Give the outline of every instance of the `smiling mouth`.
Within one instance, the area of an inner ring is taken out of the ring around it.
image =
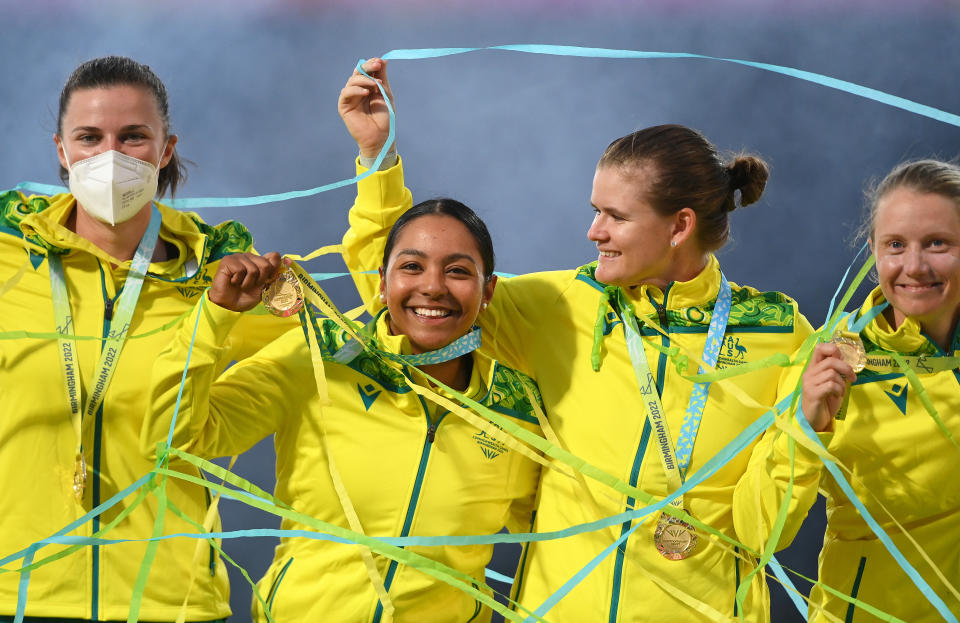
[[[604,251],[600,250],[599,253],[599,257],[606,258],[612,258],[620,256],[621,254],[620,252],[612,251]]]
[[[896,284],[896,287],[909,293],[922,293],[937,290],[942,286],[942,282],[933,282],[935,283],[923,284]]]
[[[411,311],[416,315],[422,318],[430,319],[445,318],[453,315],[453,311],[448,309],[429,308],[421,307],[410,307]]]

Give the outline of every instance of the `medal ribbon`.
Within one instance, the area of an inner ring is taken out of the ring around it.
[[[473,352],[481,346],[482,340],[481,330],[479,326],[474,325],[471,331],[458,338],[449,344],[439,349],[419,354],[403,355],[386,351],[381,351],[382,355],[399,363],[415,367],[443,363]],[[332,356],[335,361],[342,364],[348,364],[364,349],[363,345],[355,339],[350,339]],[[378,316],[364,327],[363,332],[369,335],[373,334],[375,325],[380,315],[386,311],[385,307]]]
[[[61,370],[71,411],[71,418],[77,439],[77,463],[75,477],[74,489],[79,499],[82,495],[86,471],[83,444],[83,440],[91,419],[99,408],[119,362],[119,356],[126,339],[132,316],[135,309],[146,273],[152,258],[162,220],[158,209],[153,205],[149,224],[136,250],[112,321],[120,330],[111,330],[104,343],[94,376],[92,390],[81,411],[82,394],[78,376],[78,367],[72,317],[64,272],[60,255],[48,254],[52,298],[57,329]]]
[[[681,488],[690,459],[709,391],[709,383],[697,383],[691,395],[681,429],[681,436],[677,443],[678,453],[674,453],[671,436],[661,400],[656,388],[656,383],[646,358],[637,318],[629,306],[624,304],[621,314],[628,329],[625,333],[628,350],[643,400],[646,413],[660,452],[661,463],[665,472],[669,491],[675,491]],[[703,361],[711,366],[715,364],[730,313],[732,296],[729,284],[721,272],[721,284],[709,327],[702,357]],[[680,494],[669,503],[679,510],[683,510],[683,498]],[[678,459],[680,449],[683,453],[682,464]]]
[[[960,366],[960,357],[954,356],[931,356],[927,355],[911,356],[898,354],[894,356],[890,351],[878,350],[866,353],[866,362],[865,369],[877,372],[888,373],[904,373],[907,367],[920,374],[927,374],[956,369]],[[875,306],[858,319],[855,312],[848,317],[847,323],[848,329],[851,333],[859,334],[863,329],[868,324],[889,306],[889,302],[885,302],[880,305]]]

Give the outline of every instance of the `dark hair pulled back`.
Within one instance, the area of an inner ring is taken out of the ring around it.
[[[476,242],[483,265],[482,269],[486,280],[490,280],[493,274],[495,265],[495,258],[492,240],[486,225],[474,211],[464,204],[451,198],[435,198],[420,203],[407,210],[395,223],[389,233],[385,245],[382,265],[386,267],[390,256],[401,231],[411,222],[421,217],[431,215],[442,215],[456,219],[464,225]]]
[[[687,206],[697,214],[696,239],[705,251],[713,251],[723,246],[729,237],[728,213],[736,208],[755,203],[762,194],[769,175],[768,166],[760,157],[747,154],[739,155],[725,163],[714,146],[698,131],[684,126],[671,124],[650,127],[612,141],[598,162],[598,167],[618,167],[626,175],[643,170],[648,176],[649,184],[644,199],[662,216],[672,215]]]
[[[160,116],[163,122],[165,135],[170,136],[170,121],[168,97],[165,86],[156,74],[148,66],[127,57],[117,56],[106,56],[84,62],[75,69],[66,82],[60,94],[57,127],[57,133],[62,137],[62,121],[72,95],[75,91],[79,90],[129,85],[148,89],[154,96]],[[175,148],[169,162],[158,174],[158,196],[162,196],[169,188],[171,196],[175,194],[179,186],[186,180],[187,171]],[[60,179],[67,185],[69,178],[68,171],[61,165],[59,172]]]

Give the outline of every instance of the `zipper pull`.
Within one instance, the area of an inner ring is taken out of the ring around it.
[[[110,321],[112,320],[113,313],[114,303],[113,299],[107,299],[105,302],[104,312],[104,316],[105,320]]]
[[[435,440],[435,437],[437,428],[437,424],[432,424],[428,427],[427,434],[427,441],[432,444]]]

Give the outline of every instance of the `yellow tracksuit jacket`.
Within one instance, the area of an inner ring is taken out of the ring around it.
[[[956,589],[960,583],[960,548],[957,543],[960,514],[960,452],[937,426],[902,373],[862,370],[850,391],[845,417],[834,422],[834,432],[818,433],[828,452],[853,471],[846,476],[858,497],[904,555],[954,613],[960,612],[960,600],[953,596],[880,506],[884,506],[920,545]],[[819,581],[910,623],[943,620],[881,543],[816,455],[796,444],[794,483],[789,515],[779,543],[784,547],[792,540],[819,492],[826,497],[828,523],[819,562]],[[743,480],[737,493],[744,529],[753,531],[753,543],[764,538],[783,500],[790,473],[787,434],[766,433],[753,457],[748,479]],[[867,351],[890,351],[908,355],[945,355],[921,333],[918,322],[909,318],[895,331],[881,313],[860,334]],[[918,375],[941,420],[956,438],[960,435],[960,372],[953,370]],[[875,617],[816,586],[811,593],[810,621],[827,621],[819,607],[846,621],[878,621]],[[878,287],[861,307],[859,317],[885,301]],[[788,396],[799,383],[800,370],[784,377],[781,393]],[[954,339],[952,356],[960,349],[960,333]]]
[[[347,334],[328,318],[315,325],[332,405],[320,407],[306,332],[297,328],[232,368],[213,384],[216,360],[237,315],[206,301],[194,348],[173,444],[201,456],[212,457],[242,452],[267,435],[276,432],[277,478],[275,496],[294,510],[335,525],[349,527],[332,480],[323,437],[367,536],[429,536],[494,534],[505,526],[514,532],[529,531],[540,466],[450,412],[424,400],[410,389],[410,382],[426,383],[416,368],[385,365],[364,351],[346,366],[329,360],[346,341]],[[283,537],[276,550],[273,562],[257,586],[277,622],[379,622],[384,613],[356,546],[297,537]],[[488,622],[492,612],[472,597],[414,569],[375,554],[376,564],[395,607],[394,622]],[[465,394],[533,431],[539,431],[536,416],[521,382],[538,395],[534,382],[480,354],[474,352],[472,376]],[[154,416],[144,431],[144,451],[166,436],[195,322],[191,318],[153,368]],[[413,547],[414,551],[483,581],[493,545]],[[398,353],[410,353],[407,336],[390,336],[385,313],[375,327],[384,347]],[[315,530],[284,517],[283,529]],[[257,599],[252,604],[256,621],[266,620]]]
[[[496,296],[478,321],[484,331],[484,350],[538,380],[549,420],[567,450],[628,483],[660,498],[669,493],[658,449],[650,434],[618,312],[603,298],[603,285],[594,280],[592,264],[574,270],[540,273],[499,280]],[[737,614],[734,597],[739,581],[754,565],[704,538],[691,557],[680,561],[666,560],[653,545],[657,517],[650,516],[625,545],[608,557],[546,615],[552,621],[682,621],[729,619]],[[644,326],[646,356],[659,390],[675,446],[693,386],[653,344],[685,347],[700,357],[720,281],[719,265],[713,258],[702,273],[689,282],[671,283],[665,291],[645,285],[628,293],[639,316],[654,318],[669,334],[667,338]],[[755,361],[776,353],[792,353],[812,331],[792,300],[777,292],[762,292],[732,283],[733,306],[718,362],[720,368]],[[344,236],[345,258],[352,272],[379,267],[388,227],[409,207],[400,164],[359,182],[357,200],[349,216],[351,230]],[[531,544],[518,576],[521,604],[534,609],[630,527],[626,524],[574,537]],[[634,500],[589,480],[590,494],[599,508],[590,503],[579,485],[550,471],[544,472],[534,528],[539,532],[557,530],[620,513],[634,505]],[[688,471],[691,475],[765,410],[744,406],[724,388],[726,382],[712,385]],[[732,492],[746,470],[750,451],[744,450],[684,498],[684,503],[694,517],[735,538]],[[780,368],[768,368],[731,380],[760,404],[773,406]],[[756,579],[748,595],[746,620],[763,622],[769,618],[768,596],[763,578]],[[363,299],[375,303],[376,277],[355,275]],[[598,323],[600,370],[594,372],[591,363]]]
[[[229,222],[213,227],[192,216],[161,206],[160,242],[176,250],[176,259],[150,264],[117,369],[92,428],[93,439],[85,440],[89,472],[85,496],[79,504],[72,490],[76,440],[59,360],[47,254],[61,253],[76,336],[97,338],[77,341],[77,362],[86,400],[104,335],[111,331],[112,311],[131,265],[129,261],[114,267],[105,253],[64,226],[76,203],[70,195],[24,197],[19,192],[0,193],[0,281],[5,282],[25,267],[22,278],[0,298],[0,333],[31,332],[42,336],[16,334],[14,339],[0,339],[0,475],[0,557],[10,555],[38,540],[49,537],[149,472],[154,464],[139,454],[137,443],[147,404],[147,383],[154,358],[169,341],[177,318],[189,311],[214,274],[223,254],[251,250],[251,236],[239,223]],[[146,546],[143,542],[85,548],[31,572],[26,612],[30,616],[115,620],[126,620],[132,591]],[[161,543],[142,599],[141,620],[174,621],[193,575],[194,586],[186,613],[188,622],[217,619],[229,615],[227,572],[207,544],[182,539]],[[221,367],[253,352],[293,324],[278,325],[271,316],[246,314],[216,364]],[[157,505],[152,495],[106,536],[112,539],[146,538],[152,533]],[[172,482],[168,489],[172,501],[187,514],[202,523],[208,502],[202,490]],[[0,615],[16,612],[18,573],[0,573]],[[129,498],[72,533],[87,536],[115,518],[134,498]],[[194,531],[189,524],[171,515],[165,519],[167,532]],[[37,553],[37,560],[64,548],[50,545]]]

